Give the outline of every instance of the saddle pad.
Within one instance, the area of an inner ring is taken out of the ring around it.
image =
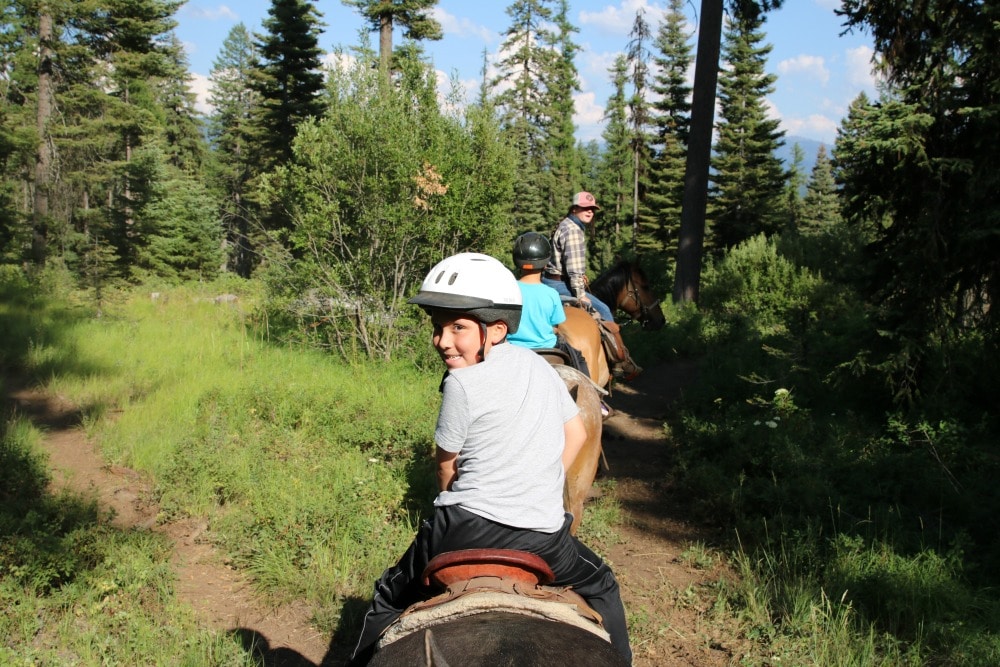
[[[526,615],[568,624],[585,630],[609,642],[609,634],[594,620],[580,615],[575,604],[547,599],[538,599],[496,591],[479,591],[464,594],[445,603],[405,613],[386,630],[379,642],[380,648],[418,631],[460,618],[486,612],[501,611]]]

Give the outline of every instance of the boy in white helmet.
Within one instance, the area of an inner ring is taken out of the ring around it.
[[[602,617],[615,649],[632,664],[624,611],[615,575],[603,561],[569,533],[572,517],[563,510],[564,475],[585,441],[586,431],[577,408],[561,379],[547,362],[529,349],[505,343],[507,334],[517,329],[521,313],[521,293],[513,274],[494,258],[476,253],[462,253],[439,262],[424,279],[419,293],[409,301],[423,307],[431,316],[433,327],[432,343],[448,369],[442,382],[442,403],[435,432],[437,470],[440,492],[434,502],[434,515],[422,524],[413,542],[396,565],[386,570],[379,580],[350,664],[366,664],[380,635],[409,605],[430,595],[420,577],[429,560],[439,553],[470,548],[514,549],[537,554],[545,560],[556,575],[555,586],[572,586]]]

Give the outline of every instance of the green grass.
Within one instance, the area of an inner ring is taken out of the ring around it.
[[[671,308],[670,329],[657,337],[636,333],[638,355],[660,360],[712,350],[667,425],[677,462],[670,481],[690,515],[738,532],[743,541],[732,546],[691,544],[680,556],[690,567],[713,568],[721,561],[740,575],[708,590],[660,590],[678,605],[697,605],[749,649],[738,657],[743,665],[1000,665],[1000,618],[994,581],[1000,550],[993,535],[996,491],[993,422],[922,418],[865,412],[872,388],[838,370],[823,374],[816,370],[851,347],[851,331],[826,336],[816,322],[854,327],[854,310],[837,315],[849,300],[816,305],[823,317],[793,319],[802,336],[781,321],[782,301],[772,301],[762,326],[738,318],[727,295],[722,313]],[[357,607],[369,598],[372,580],[406,547],[435,490],[430,458],[439,373],[406,363],[345,364],[315,351],[267,344],[252,284],[211,284],[162,289],[154,302],[146,289],[107,301],[100,317],[70,293],[49,299],[14,275],[0,278],[0,366],[20,372],[80,405],[88,429],[110,461],[141,470],[154,480],[163,520],[192,516],[207,521],[206,535],[272,599],[308,599],[322,631],[353,635]],[[23,419],[6,419],[0,470],[0,603],[11,612],[0,618],[0,664],[251,664],[236,640],[200,630],[172,596],[171,574],[162,568],[166,544],[151,535],[115,530],[88,499],[48,494],[45,462],[37,454],[38,433]],[[622,514],[607,480],[604,497],[588,504],[580,537],[598,551],[618,542]],[[628,612],[638,645],[672,632],[669,622],[641,604]],[[235,305],[215,304],[210,298],[223,291],[240,294]]]
[[[2,334],[13,338],[30,333],[33,339],[4,361],[81,407],[88,434],[96,439],[108,460],[148,473],[155,482],[162,520],[188,516],[206,517],[210,529],[205,533],[274,600],[303,598],[313,603],[326,632],[343,620],[343,607],[368,598],[373,580],[409,544],[418,515],[427,510],[435,488],[429,455],[438,399],[437,377],[401,363],[348,366],[316,351],[269,346],[252,333],[253,296],[244,294],[235,307],[211,302],[216,285],[163,290],[155,303],[144,289],[91,318],[83,305],[72,308],[73,317],[51,315],[66,312],[63,302],[38,295],[4,307],[13,314]],[[21,602],[19,608],[50,604],[65,607],[94,587],[94,581],[75,589],[57,573],[89,569],[71,559],[72,546],[46,520],[33,531],[52,538],[45,550],[4,533],[7,556],[51,584],[38,588],[38,600]],[[86,664],[103,661],[101,647],[90,646],[108,626],[88,628],[68,623],[81,631],[80,646],[71,649]],[[29,456],[17,456],[21,468],[37,468],[37,491],[44,498],[43,466]],[[21,440],[38,437],[23,421],[14,420],[5,432]],[[73,603],[76,617],[82,609],[101,617],[100,599]],[[15,566],[4,573],[4,585],[31,578]],[[157,572],[157,600],[169,585],[169,572]],[[87,524],[106,532],[106,522],[92,511]],[[22,491],[24,482],[9,476],[9,495]],[[224,664],[213,658],[188,660],[188,664]],[[128,616],[143,624],[138,608],[130,610]],[[120,664],[151,662],[121,657]],[[130,628],[130,636],[142,637],[142,628]],[[165,647],[166,654],[185,654]]]
[[[47,463],[39,448],[41,434],[23,418],[12,417],[0,426],[0,608],[0,665],[102,665],[113,664],[254,665],[238,645],[226,637],[200,629],[189,611],[173,601],[173,576],[167,559],[172,546],[164,536],[145,531],[115,529],[91,499],[71,493],[49,494]]]
[[[698,307],[670,309],[671,332],[638,351],[659,359],[688,355],[698,358],[698,380],[671,409],[668,426],[676,462],[669,472],[673,498],[690,519],[716,526],[726,538],[718,545],[740,576],[720,587],[718,605],[724,615],[740,618],[739,636],[749,647],[740,665],[1000,665],[1000,597],[997,592],[1000,552],[995,516],[1000,497],[996,444],[1000,430],[996,410],[983,399],[997,394],[996,353],[983,332],[954,330],[951,337],[929,342],[915,358],[899,349],[901,332],[872,330],[875,305],[866,303],[849,282],[826,278],[854,274],[825,265],[822,272],[797,265],[774,242],[758,237],[706,265]],[[900,369],[919,356],[925,362],[906,379],[921,390],[906,402],[896,401]]]

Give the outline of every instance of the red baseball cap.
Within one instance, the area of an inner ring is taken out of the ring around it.
[[[595,197],[590,192],[582,191],[575,194],[572,199],[571,205],[576,207],[585,208],[592,208],[596,210],[601,210],[601,207],[597,203]]]

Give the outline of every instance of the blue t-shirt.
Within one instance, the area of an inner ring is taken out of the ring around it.
[[[553,327],[565,321],[566,317],[559,293],[548,285],[519,282],[523,303],[520,323],[517,331],[508,335],[507,340],[516,345],[529,348],[556,348],[557,340]]]

